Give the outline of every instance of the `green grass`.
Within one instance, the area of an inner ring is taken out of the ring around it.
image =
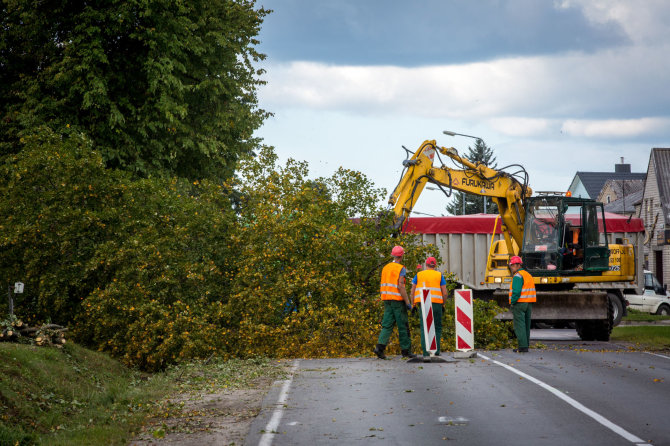
[[[161,373],[150,375],[131,370],[104,354],[88,350],[73,344],[68,344],[61,350],[50,347],[38,347],[22,344],[0,343],[0,446],[44,444],[53,445],[126,445],[147,418],[165,412],[165,400],[175,393],[219,390],[252,386],[257,377],[281,377],[283,370],[277,363],[262,359],[242,361],[200,361],[175,367]]]
[[[611,341],[616,342],[625,342],[633,344],[638,348],[649,350],[665,350],[670,349],[670,326],[660,326],[655,325],[651,326],[618,326],[613,329],[611,336]]]
[[[644,322],[650,322],[664,320],[670,320],[670,316],[657,315],[653,314],[645,313],[632,309],[628,309],[628,315],[621,319],[625,321]]]

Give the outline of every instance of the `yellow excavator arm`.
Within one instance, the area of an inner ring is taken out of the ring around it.
[[[438,146],[435,140],[426,140],[412,156],[403,162],[405,169],[400,181],[391,195],[388,202],[396,217],[395,227],[399,230],[407,220],[413,208],[427,183],[432,183],[443,189],[447,188],[477,195],[489,197],[497,205],[503,224],[503,233],[509,252],[515,252],[512,241],[516,241],[516,246],[521,246],[525,219],[524,200],[532,195],[532,190],[518,181],[515,177],[505,172],[492,169],[481,163],[476,164],[459,155],[456,149]],[[450,168],[443,164],[438,167],[433,165],[436,156],[440,158],[439,153],[452,159],[459,168]]]

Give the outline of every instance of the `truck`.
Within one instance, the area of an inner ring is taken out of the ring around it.
[[[660,315],[670,315],[670,297],[667,293],[667,287],[661,284],[651,271],[644,270],[644,293],[640,295],[626,295],[629,304],[629,308],[637,310],[642,312]]]
[[[590,199],[572,197],[568,194],[544,193],[534,195],[528,184],[529,176],[522,165],[518,164],[495,170],[481,163],[474,163],[459,154],[455,148],[438,146],[435,140],[427,140],[403,162],[404,169],[399,182],[389,198],[388,207],[394,214],[394,229],[400,231],[407,225],[410,214],[426,185],[431,183],[448,195],[454,190],[489,197],[498,207],[502,238],[496,240],[492,238],[485,261],[484,277],[480,285],[475,287],[475,295],[480,298],[493,299],[505,310],[498,317],[504,320],[510,320],[508,292],[512,277],[507,266],[511,255],[519,255],[523,260],[524,266],[534,278],[538,301],[533,307],[533,321],[557,324],[573,324],[582,340],[608,341],[613,327],[625,312],[627,294],[641,295],[643,287],[640,236],[633,241],[625,237],[617,237],[612,241],[607,229],[607,219],[602,204]],[[442,160],[442,154],[456,166],[447,166]]]

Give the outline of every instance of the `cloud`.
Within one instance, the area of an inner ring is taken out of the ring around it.
[[[497,0],[479,0],[475,2],[456,0],[424,0],[413,2],[398,0],[339,0],[335,2],[316,2],[312,0],[261,0],[261,4],[275,11],[266,18],[261,34],[261,50],[278,62],[305,60],[343,65],[387,65],[412,66],[463,63],[508,57],[545,55],[577,51],[588,53],[628,43],[628,38],[616,16],[604,16],[595,11],[591,14],[599,20],[588,19],[585,15],[587,4],[566,1],[557,3],[528,0],[501,1]]]
[[[490,119],[517,117],[548,119],[628,119],[641,116],[655,117],[665,115],[670,97],[666,74],[670,69],[670,44],[652,48],[640,49],[630,48],[589,55],[575,53],[560,56],[501,59],[489,62],[409,68],[390,66],[342,66],[308,62],[298,62],[266,66],[268,85],[261,89],[260,98],[266,108],[307,107],[325,110],[341,110],[361,114],[403,113],[421,116],[436,116],[455,119],[473,118]]]
[[[634,45],[649,45],[654,46],[670,40],[670,27],[666,24],[670,23],[670,4],[665,0],[562,0],[555,3],[559,9],[577,8],[582,10],[585,17],[592,23],[602,25],[610,24],[614,22],[619,24]]]
[[[652,134],[657,135],[666,132],[670,125],[670,118],[638,118],[640,119],[616,120],[572,120],[564,122],[561,128],[562,131],[573,136],[583,136],[591,138],[634,137]]]

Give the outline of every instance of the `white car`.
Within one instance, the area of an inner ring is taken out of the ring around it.
[[[670,298],[667,294],[666,287],[660,284],[656,277],[650,271],[644,270],[644,294],[640,295],[632,294],[627,294],[626,297],[629,303],[629,308],[637,310],[642,312],[663,315],[670,315]]]

